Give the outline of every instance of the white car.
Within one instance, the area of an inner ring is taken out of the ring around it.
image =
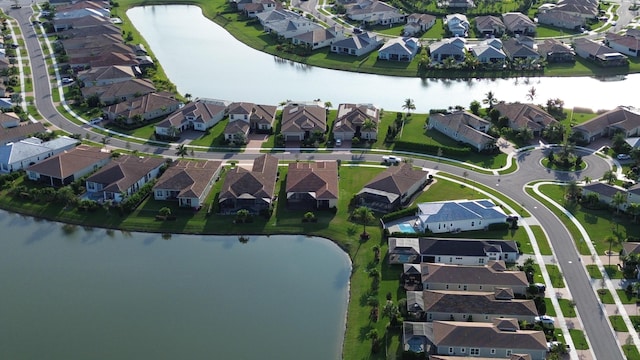
[[[383,156],[382,158],[384,163],[393,164],[398,164],[403,160],[399,157],[395,156]]]
[[[627,160],[631,159],[631,156],[628,154],[618,154],[617,157],[618,160]]]
[[[73,82],[74,81],[73,79],[68,77],[65,77],[61,79],[62,84],[69,84]]]
[[[554,319],[553,317],[546,315],[541,315],[543,316],[539,316],[535,317],[535,322],[539,322],[543,324],[544,325],[554,325],[555,320]]]
[[[336,147],[340,147],[342,144],[342,140],[340,139],[336,139],[335,141],[335,145]]]

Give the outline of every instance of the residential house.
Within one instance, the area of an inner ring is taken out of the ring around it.
[[[623,193],[628,199],[627,190],[621,187],[615,186],[600,182],[592,182],[582,187],[582,196],[584,197],[589,195],[593,193],[597,195],[600,202],[608,204],[612,206],[613,199],[616,193]],[[620,205],[618,209],[622,210],[626,209],[628,203],[626,202]]]
[[[144,79],[132,79],[124,81],[102,86],[85,87],[81,89],[84,98],[86,98],[97,95],[101,103],[110,104],[128,100],[157,91],[155,87],[151,81]]]
[[[60,9],[56,9],[54,16],[52,20],[55,23],[60,23],[70,19],[78,19],[78,18],[94,16],[110,18],[110,10],[107,8],[103,8],[83,7],[85,8],[70,9],[66,10]]]
[[[599,13],[599,1],[595,0],[559,0],[555,6],[554,10],[559,11],[570,14],[579,16],[586,20],[592,19],[596,19]]]
[[[506,32],[506,27],[502,20],[498,17],[490,15],[485,16],[479,16],[475,18],[475,24],[478,34],[483,34],[481,35],[488,36],[500,37]]]
[[[297,104],[293,103],[285,106],[282,112],[281,132],[284,137],[285,141],[302,141],[309,138],[315,133],[325,133],[327,129],[326,109],[318,105],[313,105]]]
[[[506,57],[505,53],[502,49],[502,44],[501,40],[494,38],[483,41],[469,48],[471,52],[480,63],[485,64],[498,64],[496,65],[504,64]]]
[[[396,238],[392,237],[388,239],[389,251],[389,264],[420,263],[444,263],[448,264],[474,266],[487,264],[491,261],[501,260],[515,262],[518,256],[518,247],[514,241],[492,240],[460,239],[416,238]]]
[[[13,128],[19,126],[21,121],[17,114],[13,112],[0,112],[0,126],[4,129],[9,128]]]
[[[222,167],[220,161],[197,161],[181,159],[171,164],[161,176],[153,187],[154,200],[163,200],[178,201],[179,206],[198,209],[204,204],[212,186],[218,178]]]
[[[263,27],[264,26],[271,22],[279,21],[290,18],[294,19],[299,17],[299,14],[295,13],[295,12],[284,9],[276,9],[257,14],[256,16]]]
[[[577,30],[581,28],[585,25],[585,20],[583,17],[567,12],[561,10],[561,8],[556,7],[549,10],[539,11],[537,16],[539,24],[549,25],[557,27],[566,29]]]
[[[86,187],[87,191],[92,198],[98,198],[105,201],[110,200],[118,204],[127,197],[132,195],[149,182],[157,178],[161,168],[165,163],[165,159],[161,157],[141,157],[133,155],[121,155],[87,178],[86,183]]]
[[[383,60],[402,61],[406,61],[410,62],[418,52],[421,44],[417,38],[409,37],[400,37],[398,38],[393,38],[387,41],[378,51],[378,58]]]
[[[343,27],[337,27],[315,29],[295,36],[291,38],[293,44],[306,46],[313,50],[327,47],[335,42],[346,39]]]
[[[250,125],[250,127],[258,132],[268,132],[272,130],[275,119],[277,107],[269,105],[261,105],[245,102],[234,102],[229,105],[227,109],[230,123],[237,120],[241,120]]]
[[[546,39],[542,41],[544,42],[538,44],[538,52],[544,60],[548,63],[563,63],[568,62],[572,63],[575,62],[575,53],[571,47],[559,40],[555,39]]]
[[[448,38],[432,43],[428,46],[431,61],[437,63],[443,63],[448,58],[453,58],[457,63],[464,61],[466,54],[466,39],[457,37],[455,38]]]
[[[404,26],[403,33],[406,36],[412,36],[417,35],[423,33],[427,31],[435,25],[436,19],[435,15],[427,14],[418,14],[414,13],[407,17],[407,24]]]
[[[326,161],[324,162],[295,162],[289,164],[286,180],[286,187],[287,205],[291,207],[305,209],[320,209],[335,208],[337,204],[339,192],[338,187],[338,170],[336,161]]]
[[[514,295],[521,296],[525,296],[529,287],[529,282],[527,276],[523,271],[513,270],[507,270],[505,263],[502,261],[492,261],[483,266],[464,265],[429,263],[424,263],[420,264],[420,268],[422,285],[423,290],[458,291],[494,291],[498,289],[510,289]],[[515,246],[514,244],[508,245],[503,241],[492,241],[508,246]],[[461,246],[461,244],[444,244],[451,247],[455,245]],[[479,240],[470,240],[476,242],[483,242]],[[515,261],[516,257],[512,257],[512,261]]]
[[[238,10],[243,11],[246,16],[250,18],[254,18],[257,17],[257,14],[276,9],[282,5],[274,0],[260,0],[252,1],[246,0],[248,1],[238,1]]]
[[[376,211],[385,213],[394,211],[407,204],[413,195],[422,189],[428,181],[428,172],[421,169],[414,169],[410,163],[404,163],[398,166],[391,166],[377,176],[363,187],[356,195],[358,204],[366,206]]]
[[[30,138],[0,146],[0,172],[10,172],[24,169],[50,157],[72,148],[77,145],[79,141],[66,136],[61,137],[45,142],[37,138]]]
[[[638,57],[640,54],[640,37],[638,37],[626,34],[627,35],[622,35],[612,32],[608,32],[605,37],[605,44],[614,50],[620,53],[625,54],[629,56]]]
[[[66,39],[60,39],[54,42],[54,46],[62,46],[65,51],[70,50],[74,50],[88,48],[103,48],[108,46],[112,44],[120,43],[121,44],[125,42],[121,34],[102,33],[94,36],[80,37],[74,37]]]
[[[470,23],[465,15],[457,13],[445,15],[444,23],[449,33],[454,37],[466,37],[470,28]]]
[[[335,139],[348,140],[355,138],[362,140],[373,140],[377,139],[377,135],[380,115],[379,109],[371,104],[339,104],[337,117],[333,125],[333,135]]]
[[[290,39],[298,35],[312,31],[324,29],[320,25],[310,20],[300,16],[293,18],[287,18],[282,20],[269,22],[264,25],[264,29],[266,32],[276,34],[285,38]]]
[[[534,63],[541,57],[535,49],[535,41],[531,38],[527,36],[520,36],[516,38],[509,38],[503,42],[503,49],[508,58],[514,63],[520,59],[525,62]]]
[[[389,25],[399,23],[403,23],[405,20],[405,15],[396,8],[384,2],[376,0],[359,0],[352,4],[346,5],[346,14],[349,19],[371,25]]]
[[[423,352],[431,354],[455,356],[465,356],[489,358],[509,358],[517,354],[533,360],[544,360],[547,356],[547,340],[543,331],[535,330],[520,330],[517,319],[502,318],[504,319],[496,319],[491,323],[466,322],[454,321],[437,321],[425,323],[415,322],[403,322],[403,346],[406,351]]]
[[[522,13],[518,12],[510,12],[502,14],[502,19],[507,31],[511,34],[516,35],[516,34],[521,35],[531,36],[535,35],[536,29],[536,24],[529,17]]]
[[[90,9],[99,10],[103,12],[107,16],[108,12],[111,7],[108,1],[90,1],[87,0],[83,1],[78,1],[67,4],[55,6],[55,10],[56,14],[60,12],[61,13],[69,12],[81,9]],[[58,1],[53,1],[52,4],[54,4]]]
[[[628,188],[627,191],[628,198],[627,202],[628,204],[633,203],[640,203],[640,185],[637,183]]]
[[[136,77],[131,66],[121,65],[116,65],[110,66],[92,68],[88,70],[80,71],[77,75],[78,80],[82,81],[84,87],[105,86],[134,79]]]
[[[360,56],[364,55],[376,49],[382,42],[374,33],[366,32],[359,34],[355,34],[348,38],[334,42],[331,46],[331,52],[345,55]]]
[[[164,116],[174,112],[183,104],[174,98],[172,94],[163,92],[161,93],[150,93],[142,96],[105,107],[103,111],[106,119],[113,120],[119,119],[127,124],[132,124],[137,121],[146,121]]]
[[[577,136],[581,136],[587,143],[589,143],[603,136],[611,136],[618,132],[623,132],[626,137],[640,136],[640,110],[632,107],[623,106],[619,106],[614,109],[601,114],[584,123],[574,126],[573,129]]]
[[[447,136],[462,143],[468,144],[476,150],[480,151],[491,148],[495,145],[496,139],[486,133],[492,124],[489,121],[485,120],[474,114],[464,111],[456,111],[456,112],[445,114],[438,113],[430,115],[427,127],[430,129],[435,129]]]
[[[508,118],[508,127],[515,130],[528,129],[532,131],[533,136],[541,136],[544,129],[553,124],[557,124],[557,120],[540,107],[533,104],[511,103],[500,102],[493,107],[500,112],[500,115]]]
[[[261,211],[270,209],[276,196],[275,191],[275,186],[278,176],[278,159],[272,155],[264,154],[254,159],[253,167],[249,171],[241,166],[237,166],[227,172],[223,185],[218,198],[220,206],[221,212],[226,213],[234,213],[238,210],[245,209],[253,213],[258,213]]]
[[[52,186],[65,186],[98,169],[107,164],[111,159],[111,154],[99,148],[84,145],[80,145],[72,149],[58,154],[48,158],[36,164],[29,166],[26,170],[28,179],[46,184]]]
[[[539,315],[534,301],[530,299],[514,299],[514,292],[509,288],[496,288],[495,290],[478,292],[474,291],[463,292],[452,290],[439,290],[407,291],[406,296],[407,300],[406,304],[408,313],[415,319],[423,321],[459,321],[492,322],[497,318],[514,318],[520,321],[525,321],[531,324],[535,323],[535,317]]]
[[[476,230],[485,229],[491,224],[496,223],[505,223],[507,216],[503,210],[492,201],[488,199],[480,199],[478,200],[458,200],[427,202],[418,204],[418,212],[415,226],[423,232],[429,231],[433,233],[439,233]]]
[[[45,133],[47,130],[41,122],[24,122],[16,126],[6,127],[4,125],[0,127],[0,146],[5,145],[8,143],[19,141],[34,135],[41,133]],[[0,113],[0,118],[7,114],[9,113]]]
[[[574,42],[574,48],[577,55],[585,59],[590,60],[602,67],[609,67],[628,66],[628,57],[601,43],[585,38],[577,38],[573,40]]]
[[[86,37],[97,36],[101,35],[108,34],[115,36],[121,36],[121,31],[119,27],[110,22],[97,26],[82,28],[75,28],[58,32],[57,33],[58,39],[81,38]]]
[[[58,32],[62,32],[66,30],[88,28],[102,25],[106,25],[111,24],[109,17],[105,17],[100,15],[93,14],[91,15],[76,18],[72,18],[55,20],[53,22],[54,31]]]
[[[181,133],[187,130],[205,131],[213,126],[223,119],[226,109],[226,105],[216,101],[212,101],[201,99],[189,103],[179,109],[155,126],[155,133],[162,136],[176,137]]]
[[[233,121],[229,121],[225,127],[223,133],[224,139],[231,144],[242,145],[248,143],[248,137],[250,129],[249,123],[242,120],[237,120]]]

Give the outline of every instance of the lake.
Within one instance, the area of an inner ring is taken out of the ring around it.
[[[562,98],[567,106],[578,106],[594,109],[610,109],[620,105],[640,106],[636,93],[640,86],[640,74],[633,74],[620,81],[603,81],[588,77],[485,79],[455,80],[407,78],[355,73],[318,68],[288,61],[278,61],[275,57],[253,49],[236,40],[223,28],[204,17],[199,7],[183,5],[163,5],[133,8],[127,11],[127,15],[146,40],[170,79],[182,94],[189,93],[196,97],[201,97],[276,105],[287,99],[300,101],[318,99],[332,102],[334,107],[343,102],[370,103],[388,110],[400,111],[406,97],[414,99],[417,112],[425,113],[432,109],[460,105],[467,107],[474,100],[482,101],[488,91],[493,91],[499,100],[527,102],[526,94],[533,85],[536,89],[535,103],[544,103],[551,98]]]
[[[344,333],[351,265],[348,256],[332,242],[325,239],[302,236],[251,236],[249,243],[243,244],[234,236],[174,235],[167,241],[160,234],[132,233],[68,226],[0,211],[0,228],[4,229],[0,247],[0,282],[2,293],[0,300],[0,359],[298,359],[302,358],[323,360],[340,358]]]

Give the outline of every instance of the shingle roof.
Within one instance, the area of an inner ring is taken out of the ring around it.
[[[404,194],[413,186],[417,183],[425,180],[428,174],[429,173],[419,169],[414,169],[412,165],[408,163],[404,163],[400,165],[388,167],[386,170],[379,174],[362,189],[358,194],[374,191],[375,192],[385,194],[391,203]]]
[[[277,107],[270,105],[263,105],[245,102],[235,102],[230,104],[227,108],[229,115],[249,115],[249,120],[255,122],[259,124],[272,124],[274,120],[276,113]]]
[[[611,185],[599,182],[591,182],[583,187],[583,191],[588,191],[602,195],[608,197],[612,197],[618,192],[623,192],[626,190]]]
[[[495,16],[487,15],[489,16],[479,16],[475,18],[476,24],[476,28],[480,30],[492,30],[495,28],[506,29],[505,25],[501,19]]]
[[[448,114],[443,114],[437,113],[431,115],[429,121],[433,121],[438,123],[442,126],[459,135],[463,137],[468,141],[473,143],[473,145],[491,143],[496,139],[482,131],[476,128],[484,126],[489,128],[490,122],[465,111],[459,111]]]
[[[502,20],[508,30],[513,31],[517,31],[524,27],[535,27],[535,23],[527,16],[519,12],[511,12],[502,14]]]
[[[504,300],[496,296],[496,292],[503,292],[505,289],[500,289],[493,292],[453,291],[436,290],[414,291],[407,291],[407,304],[410,304],[409,298],[415,298],[422,297],[422,311],[436,313],[452,313],[479,314],[509,316],[517,317],[522,316],[538,316],[538,312],[533,300],[513,299]]]
[[[357,127],[361,127],[366,121],[370,121],[375,125],[373,131],[377,131],[377,128],[379,120],[379,110],[374,106],[370,104],[339,104],[337,117],[334,123],[334,127],[333,132],[355,132]]]
[[[251,172],[240,167],[236,167],[228,172],[221,190],[219,197],[220,202],[230,199],[247,199],[251,198],[260,199],[270,203],[274,195],[275,186],[278,169],[278,159],[271,155],[265,154],[255,158]]]
[[[528,287],[529,283],[525,273],[522,271],[497,271],[489,266],[477,266],[455,265],[428,263],[421,264],[422,274],[422,281],[426,283],[451,284],[486,285],[500,287],[507,287],[511,288],[515,286]],[[514,243],[513,248],[517,247]],[[450,244],[451,246],[455,246],[455,244]],[[460,246],[466,245],[456,244]]]
[[[130,155],[122,155],[114,160],[92,175],[87,178],[87,182],[99,183],[103,185],[103,191],[114,193],[119,193],[128,189],[150,172],[162,166],[165,162],[165,158],[155,157],[141,157]]]
[[[111,153],[102,151],[100,148],[81,145],[72,149],[49,158],[37,164],[35,164],[27,168],[27,171],[31,171],[37,173],[59,179],[64,179],[79,171],[111,157]]]
[[[113,79],[128,78],[132,79],[136,77],[131,66],[123,65],[111,65],[113,66],[108,66],[92,68],[88,70],[82,71],[78,73],[78,78],[84,82],[86,86],[91,86],[91,83],[95,81],[107,81]]]
[[[187,117],[194,117],[196,122],[207,122],[220,113],[220,112],[225,111],[226,107],[220,104],[212,103],[205,101],[195,101],[188,104],[167,117],[167,118],[155,126],[168,128],[174,126],[178,127],[187,121]]]
[[[373,43],[378,43],[377,37],[374,33],[364,32],[365,33],[354,35],[345,39],[337,41],[332,46],[343,48],[354,49],[361,49],[369,47]]]
[[[322,162],[301,162],[289,163],[288,172],[286,180],[286,193],[314,193],[315,200],[330,199],[337,199],[339,194],[338,191],[338,176],[337,163],[334,161],[326,161]]]
[[[457,239],[421,238],[419,240],[421,254],[434,255],[465,256],[485,256],[488,250],[487,246],[493,246],[497,247],[496,251],[501,250],[504,252],[518,252],[517,244],[511,240],[489,240],[467,239]]]
[[[160,93],[153,92],[130,100],[121,102],[107,107],[103,111],[114,114],[115,117],[122,116],[129,119],[137,115],[142,115],[166,108],[170,109],[179,107],[180,101]]]
[[[79,143],[79,141],[65,136],[63,136],[44,143],[39,139],[35,139],[38,141],[21,140],[21,141],[5,145],[0,147],[0,163],[11,164],[22,160],[31,158],[35,156],[47,154],[52,151],[56,151]]]
[[[235,120],[227,123],[224,130],[224,134],[248,134],[250,125],[249,124],[249,123],[243,120]]]
[[[124,81],[102,86],[88,87],[82,88],[83,96],[87,97],[92,95],[97,94],[104,99],[119,99],[125,96],[131,96],[135,94],[142,95],[157,91],[156,89],[150,81],[141,79],[132,79],[130,80]]]
[[[546,337],[542,331],[528,330],[506,331],[501,331],[496,325],[491,323],[469,322],[445,321],[433,321],[433,339],[431,339],[435,346],[450,347],[462,346],[466,347],[510,349],[515,348],[523,350],[527,349],[532,350],[547,350],[547,344]]]
[[[301,132],[308,131],[312,133],[315,131],[325,132],[327,127],[326,120],[326,112],[325,108],[315,105],[287,105],[283,110],[281,131],[282,133],[291,132]]]
[[[31,123],[33,122],[29,122],[16,127],[6,128],[0,127],[0,144],[5,144],[9,142],[21,140],[27,137],[38,133],[42,133],[46,132],[46,128],[44,126],[41,122]]]
[[[181,159],[173,163],[161,176],[154,187],[154,190],[159,189],[164,190],[179,191],[177,198],[198,198],[203,195],[209,183],[218,172],[221,165],[221,161],[194,161]]]
[[[618,106],[619,107],[601,114],[586,122],[574,127],[574,130],[581,130],[590,133],[599,132],[608,127],[616,127],[624,129],[631,129],[640,127],[640,113],[634,108]]]
[[[622,35],[615,33],[608,32],[605,37],[607,41],[614,43],[620,46],[628,48],[636,51],[640,49],[640,39],[634,36],[628,35]]]
[[[516,129],[528,128],[534,130],[541,130],[554,123],[558,123],[556,119],[538,106],[533,104],[509,103],[500,102],[493,107],[498,110],[502,116],[506,116],[515,126],[513,127]]]

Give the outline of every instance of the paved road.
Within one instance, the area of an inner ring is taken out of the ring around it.
[[[540,223],[546,230],[570,290],[575,301],[586,331],[597,359],[623,359],[622,353],[590,284],[589,279],[581,263],[577,261],[578,255],[570,235],[561,222],[546,207],[529,197],[524,191],[524,184],[537,179],[566,180],[587,176],[598,179],[610,167],[604,160],[596,156],[585,155],[584,159],[589,166],[577,175],[546,170],[538,163],[544,155],[541,150],[534,150],[520,155],[517,159],[520,164],[520,170],[512,174],[500,176],[472,173],[469,177],[473,180],[494,188],[499,187],[501,192],[523,205]],[[31,60],[35,102],[40,112],[49,122],[70,133],[85,135],[90,132],[89,128],[73,124],[59,113],[52,102],[51,91],[48,72],[38,40],[29,20],[32,11],[28,6],[21,9],[12,10],[10,15],[16,18],[24,36],[27,50]],[[346,150],[327,154],[300,154],[284,153],[276,155],[282,159],[321,160],[352,160],[379,161],[380,155],[368,153],[352,153]],[[196,152],[195,157],[228,160],[246,160],[254,158],[257,154],[231,154]],[[432,161],[416,160],[414,164],[459,175],[465,171],[457,167]],[[175,150],[151,145],[132,143],[128,147],[144,152],[170,156],[175,156]],[[110,145],[123,148],[127,145],[124,141],[112,137]],[[92,132],[94,140],[103,137]]]

